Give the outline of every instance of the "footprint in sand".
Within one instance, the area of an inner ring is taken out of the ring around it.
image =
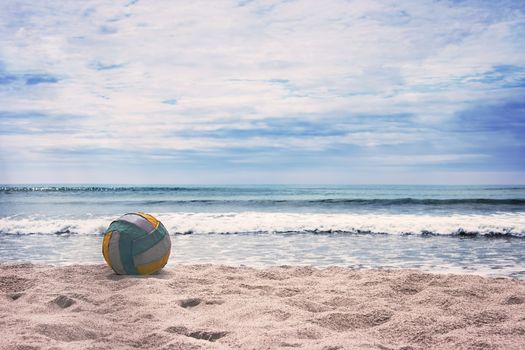
[[[198,306],[202,301],[202,299],[198,298],[190,298],[188,299],[180,300],[179,303],[180,306],[184,308],[190,308]]]
[[[50,302],[53,305],[55,305],[63,309],[67,308],[73,305],[76,301],[68,297],[63,295],[60,295],[58,296]]]
[[[279,345],[282,347],[287,347],[296,348],[301,347],[301,344],[299,343],[295,343],[281,342]]]
[[[224,301],[220,299],[206,300],[204,300],[200,298],[187,298],[189,299],[184,299],[179,301],[179,305],[184,308],[192,308],[197,306],[203,303],[206,305],[220,305],[224,303]]]
[[[291,288],[285,287],[287,288],[282,288],[278,291],[276,292],[276,296],[283,297],[291,297],[301,293],[303,291],[299,288]]]
[[[11,300],[15,301],[17,300],[25,294],[23,293],[11,293],[7,295]]]
[[[166,332],[176,334],[184,335],[195,339],[204,340],[208,341],[213,342],[227,335],[229,332],[222,331],[200,330],[192,331],[187,328],[183,326],[173,326],[165,329]]]
[[[518,305],[523,303],[524,302],[523,299],[517,296],[510,296],[502,303],[505,305]]]

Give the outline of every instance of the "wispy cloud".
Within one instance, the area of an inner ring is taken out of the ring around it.
[[[26,85],[49,84],[53,84],[58,82],[59,80],[58,78],[49,74],[16,74],[10,73],[12,74],[0,74],[0,85],[5,85],[17,83],[23,83]]]
[[[99,62],[95,62],[90,66],[99,71],[110,70],[124,67],[124,64],[106,64]]]
[[[404,176],[417,170],[436,183],[438,166],[445,182],[467,182],[473,172],[491,174],[479,179],[506,182],[525,172],[525,145],[520,136],[524,134],[525,62],[525,7],[521,2],[447,1],[406,1],[392,4],[380,1],[233,1],[202,3],[162,1],[152,3],[140,1],[36,2],[20,0],[0,3],[0,182],[52,181],[41,168],[69,164],[68,177],[90,182],[79,164],[85,167],[110,166],[105,182],[127,182],[121,176],[130,176],[129,161],[137,160],[135,179],[143,179],[149,172],[139,165],[151,167],[153,175],[167,171],[178,176],[155,175],[149,182],[214,181],[257,181],[258,172],[266,182],[292,178],[314,182],[414,181]],[[59,171],[54,182],[63,181]]]
[[[53,84],[58,82],[58,80],[56,77],[49,75],[41,74],[37,74],[39,75],[30,75],[26,77],[25,81],[26,85],[33,85],[49,83]]]

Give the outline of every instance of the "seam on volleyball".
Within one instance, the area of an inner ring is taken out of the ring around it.
[[[155,245],[162,241],[166,235],[169,235],[166,229],[164,227],[164,231],[160,230],[157,228],[146,235],[146,236],[137,238],[132,240],[133,253],[134,252],[135,254],[135,243],[142,240],[143,239],[149,239],[151,238],[147,236],[155,235],[154,234],[157,232],[162,235],[154,244]],[[151,248],[150,246],[149,248],[145,250],[140,252],[141,253],[136,253],[137,255],[141,254]]]

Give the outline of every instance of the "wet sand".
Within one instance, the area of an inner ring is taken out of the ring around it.
[[[496,279],[470,275],[432,274],[409,270],[356,270],[339,267],[319,269],[309,267],[287,266],[261,269],[215,265],[194,265],[169,267],[157,275],[142,277],[116,276],[106,265],[79,265],[60,267],[26,264],[0,264],[0,349],[122,349],[143,348],[166,349],[413,349],[525,349],[525,281],[505,278]]]

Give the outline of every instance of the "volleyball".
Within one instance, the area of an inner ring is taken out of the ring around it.
[[[153,216],[148,214],[139,212],[140,213],[129,213],[124,215],[110,224],[103,238],[102,251],[105,261],[117,274],[142,275],[150,274],[160,270],[167,264],[171,250],[171,243],[169,234],[163,224]]]

